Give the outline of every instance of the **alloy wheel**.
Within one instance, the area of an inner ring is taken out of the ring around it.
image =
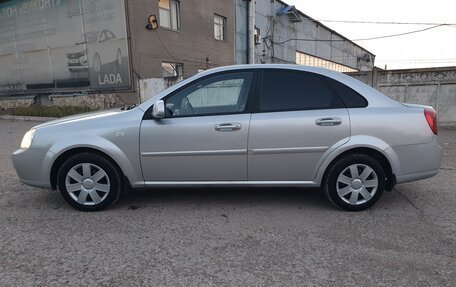
[[[351,205],[360,205],[365,203],[372,199],[377,191],[379,183],[377,174],[372,168],[364,164],[352,164],[344,169],[337,178],[336,189],[338,196],[345,202]]]
[[[65,186],[67,192],[73,200],[80,204],[89,206],[92,205],[96,205],[102,202],[108,195],[111,187],[109,178],[107,174],[103,169],[96,165],[91,163],[80,163],[71,168],[68,172],[65,179]]]

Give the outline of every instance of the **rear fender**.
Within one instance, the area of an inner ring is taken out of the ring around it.
[[[356,136],[352,136],[346,143],[338,146],[335,145],[329,149],[327,151],[323,156],[320,161],[318,165],[318,170],[316,175],[315,182],[319,185],[321,185],[325,172],[332,162],[340,155],[351,150],[355,150],[358,148],[368,148],[379,152],[384,155],[389,162],[391,166],[393,174],[395,174],[400,170],[400,166],[398,157],[388,144],[380,139],[375,137],[363,135]]]

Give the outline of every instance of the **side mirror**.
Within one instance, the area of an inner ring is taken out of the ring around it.
[[[165,104],[163,100],[160,100],[156,102],[155,103],[153,106],[152,117],[157,119],[161,119],[165,117]]]

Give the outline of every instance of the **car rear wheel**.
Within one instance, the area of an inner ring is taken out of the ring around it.
[[[385,173],[380,163],[372,157],[362,154],[350,154],[336,161],[329,169],[324,181],[323,186],[324,191],[329,200],[335,205],[340,208],[349,211],[359,211],[367,209],[374,204],[380,197],[383,192],[385,185]]]
[[[116,202],[122,192],[123,184],[122,186],[121,174],[117,168],[109,160],[104,157],[94,153],[81,153],[68,158],[61,167],[58,174],[58,186],[61,193],[65,200],[73,207],[82,211],[97,211],[105,209]]]
[[[117,67],[120,67],[122,64],[122,54],[120,49],[117,49],[116,58],[116,63]]]

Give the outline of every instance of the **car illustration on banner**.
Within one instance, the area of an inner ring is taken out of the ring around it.
[[[86,50],[81,50],[83,51],[71,53],[67,53],[68,63],[68,68],[71,73],[80,72],[87,72],[88,70],[88,66],[87,55]]]
[[[91,67],[95,73],[101,73],[103,65],[113,63],[119,68],[122,64],[123,54],[121,48],[124,44],[123,41],[119,41],[119,45],[116,45],[116,36],[112,31],[105,29],[104,30],[88,32],[83,35],[83,41],[75,44],[76,45],[84,45],[82,50],[77,52],[67,53],[68,63],[68,68],[70,72],[86,72]]]
[[[23,94],[27,92],[34,93],[69,93],[73,92],[130,89],[131,85],[130,79],[132,71],[129,65],[129,52],[125,11],[125,0],[91,1],[39,1],[47,4],[37,10],[29,11],[8,17],[0,16],[0,68],[0,94],[11,95]],[[38,1],[20,0],[0,1],[0,11],[22,11],[22,8]],[[24,25],[24,23],[35,23],[30,25]]]

